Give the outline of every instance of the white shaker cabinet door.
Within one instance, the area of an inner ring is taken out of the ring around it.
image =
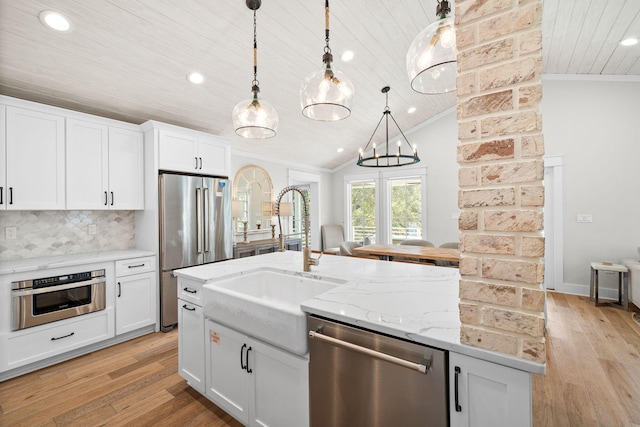
[[[199,170],[200,162],[196,154],[196,149],[197,141],[195,137],[188,136],[162,130],[159,137],[159,169],[163,170],[187,172],[195,173]]]
[[[227,166],[227,160],[229,147],[225,144],[213,141],[199,140],[197,147],[197,156],[199,164],[198,172],[206,175],[227,176],[229,173]]]
[[[18,210],[61,210],[65,208],[65,118],[57,115],[31,110],[8,106],[6,110],[6,175],[7,197],[7,209]]]
[[[87,210],[101,210],[108,209],[108,127],[101,124],[73,119],[67,119],[66,160],[66,209]]]
[[[188,384],[202,394],[205,394],[205,348],[204,319],[202,307],[183,300],[178,299],[178,325],[179,323],[178,344],[178,369],[180,376],[187,380]]]
[[[144,209],[144,179],[143,136],[142,132],[110,127],[109,134],[108,166],[109,170],[109,208],[119,210],[139,210]]]
[[[155,272],[152,272],[116,278],[116,335],[126,333],[156,323],[156,287]]]
[[[526,372],[456,353],[450,351],[449,356],[450,411],[450,427],[494,427],[498,426],[521,427],[530,427],[532,422],[531,395],[531,374]]]
[[[4,168],[0,173],[0,209],[6,209],[7,203],[6,169],[6,108],[4,105],[0,105],[0,167]]]
[[[249,398],[250,376],[248,370],[249,345],[245,335],[207,319],[205,323],[206,367],[206,396],[220,407],[242,423],[247,425],[249,418]]]

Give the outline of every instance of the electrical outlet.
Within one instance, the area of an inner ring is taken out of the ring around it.
[[[96,235],[97,233],[97,225],[95,224],[89,224],[88,227],[88,234],[91,235]]]
[[[17,238],[17,227],[13,226],[8,226],[6,227],[5,228],[5,238],[8,240]]]
[[[591,214],[577,214],[577,216],[576,221],[579,223],[592,223],[593,219]]]

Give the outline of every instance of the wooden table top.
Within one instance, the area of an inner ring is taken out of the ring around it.
[[[355,248],[352,250],[357,253],[384,256],[398,256],[414,258],[426,260],[435,260],[459,262],[460,256],[459,250],[447,248],[437,248],[422,246],[387,244],[373,244]]]

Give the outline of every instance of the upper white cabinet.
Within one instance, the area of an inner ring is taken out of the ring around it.
[[[11,106],[6,106],[6,157],[2,163],[6,168],[2,192],[2,208],[14,210],[56,210],[65,208],[65,118],[59,115]]]
[[[144,208],[143,139],[142,132],[110,126],[97,122],[74,119],[67,119],[66,161],[67,191],[67,209],[79,209],[102,210],[106,209],[131,210]]]
[[[228,176],[228,166],[229,148],[228,144],[216,140],[213,136],[207,137],[186,133],[164,130],[160,130],[159,137],[159,169],[219,176]]]

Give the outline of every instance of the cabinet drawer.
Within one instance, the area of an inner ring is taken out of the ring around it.
[[[113,326],[112,309],[107,309],[95,314],[80,316],[69,321],[62,321],[47,327],[39,327],[24,332],[8,334],[6,345],[6,366],[2,366],[0,370],[11,369],[48,358],[54,356],[113,337],[114,333]]]
[[[121,260],[115,262],[115,272],[117,277],[125,276],[142,273],[155,271],[155,257],[145,257],[143,258],[137,258],[133,259]]]
[[[178,299],[195,304],[202,307],[202,291],[203,283],[196,282],[179,278],[178,281],[178,288],[177,293]]]

